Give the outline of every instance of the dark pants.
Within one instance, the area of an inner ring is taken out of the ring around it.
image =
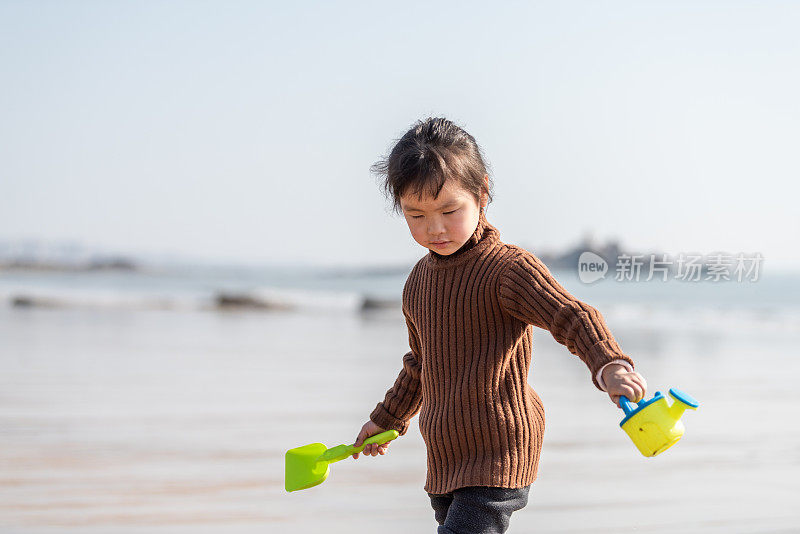
[[[470,486],[459,488],[445,494],[429,494],[438,525],[437,534],[502,534],[508,531],[511,513],[521,509],[527,504],[530,485],[518,489],[484,486]]]

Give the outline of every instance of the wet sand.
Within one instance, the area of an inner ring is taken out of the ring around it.
[[[319,441],[329,446],[352,442],[367,416],[393,382],[408,342],[401,313],[388,310],[358,314],[259,312],[196,312],[33,308],[0,310],[0,531],[17,533],[271,532],[346,533],[376,530],[388,533],[435,532],[434,516],[424,491],[425,449],[415,420],[408,434],[392,444],[387,455],[333,463],[328,481],[309,490],[287,493],[283,487],[284,453],[288,448]],[[796,503],[800,490],[800,428],[794,422],[800,403],[792,383],[800,370],[797,330],[768,334],[738,329],[662,330],[651,327],[628,328],[609,319],[610,328],[647,380],[650,394],[677,386],[701,401],[700,410],[685,413],[686,435],[678,444],[655,458],[643,458],[618,425],[623,413],[592,384],[586,366],[544,331],[536,331],[530,383],[544,401],[547,421],[542,459],[527,507],[512,516],[510,532],[794,532],[800,522]]]

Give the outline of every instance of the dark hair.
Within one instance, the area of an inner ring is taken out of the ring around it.
[[[393,199],[393,209],[397,214],[402,212],[400,198],[408,192],[412,192],[420,198],[424,192],[436,199],[447,179],[452,179],[472,194],[479,204],[480,196],[485,189],[484,176],[489,174],[480,148],[473,137],[459,126],[444,118],[429,118],[418,121],[396,142],[387,157],[382,158],[369,167],[373,174],[383,177],[383,189],[387,197]],[[488,195],[492,200],[492,180],[490,176]]]

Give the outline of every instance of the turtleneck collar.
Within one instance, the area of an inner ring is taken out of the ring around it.
[[[468,260],[477,256],[488,247],[499,240],[499,232],[494,226],[490,224],[486,218],[484,209],[480,209],[478,223],[473,233],[467,241],[456,251],[448,255],[442,255],[430,250],[428,256],[430,266],[436,269],[458,265]]]

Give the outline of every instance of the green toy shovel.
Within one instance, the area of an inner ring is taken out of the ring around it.
[[[366,444],[382,444],[395,439],[400,435],[397,430],[389,430],[367,438],[359,447],[344,444],[328,449],[323,443],[314,443],[288,450],[285,455],[285,488],[287,492],[305,489],[321,484],[327,479],[331,463],[344,459],[353,454],[362,452]]]

